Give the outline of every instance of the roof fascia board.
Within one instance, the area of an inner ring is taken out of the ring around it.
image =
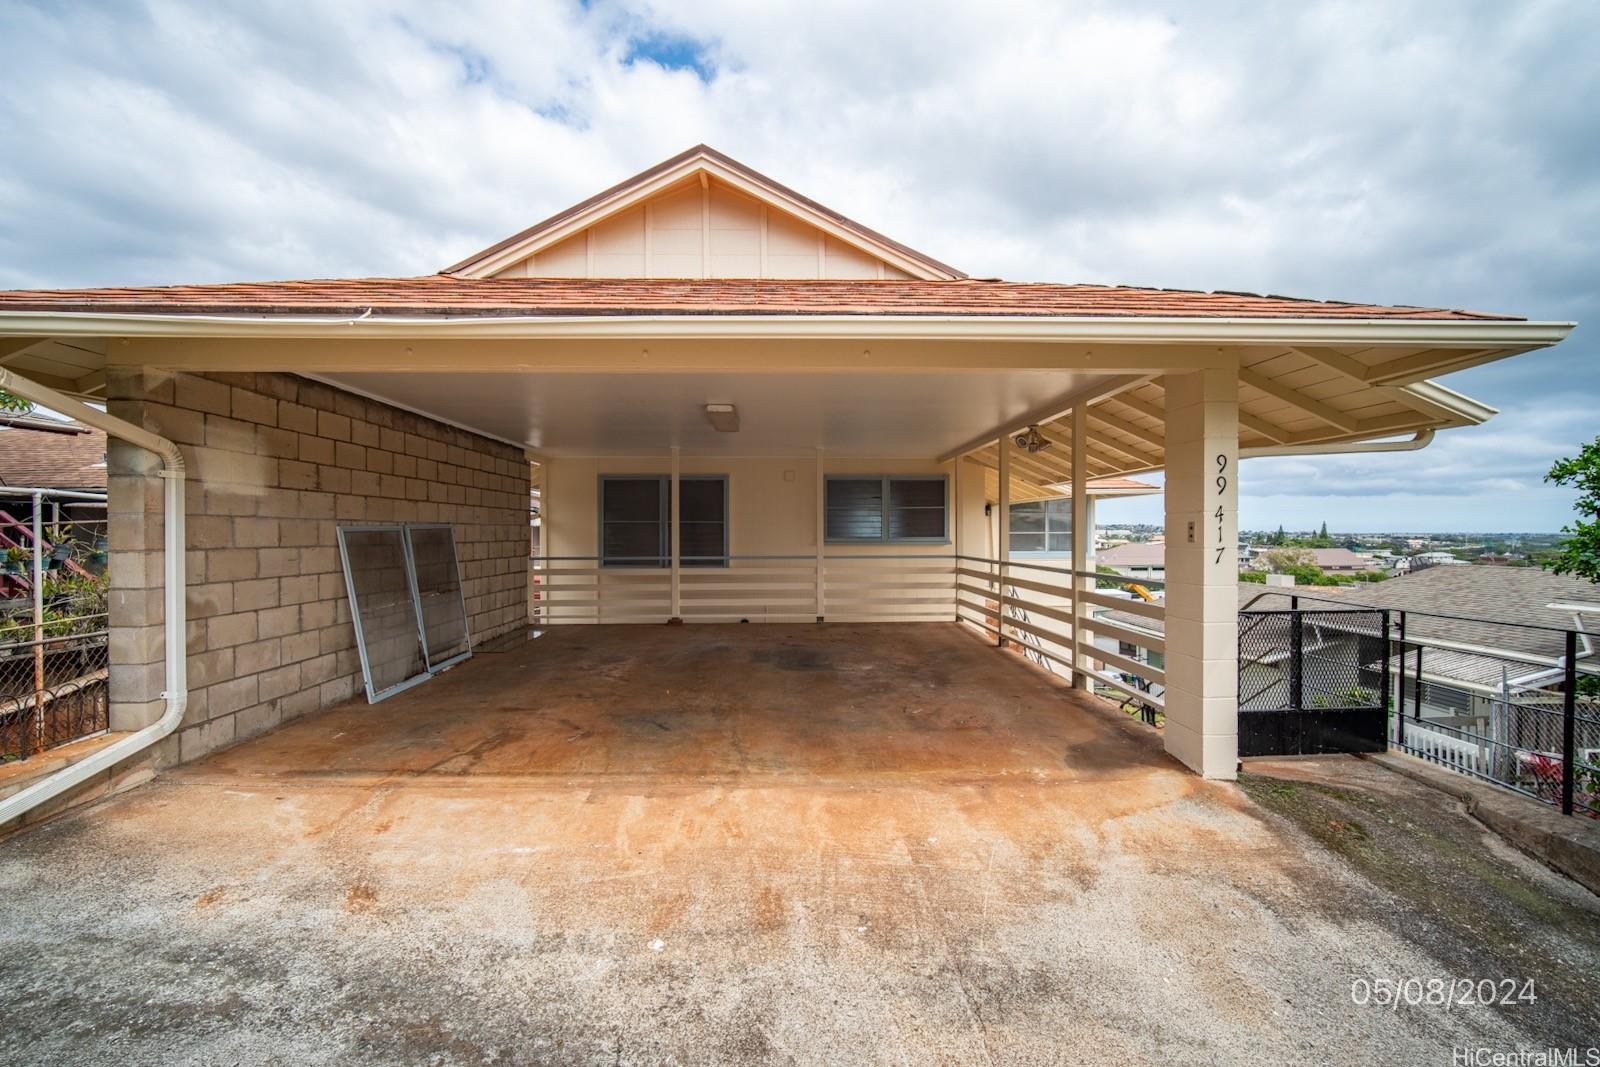
[[[935,270],[927,263],[828,219],[783,189],[756,180],[711,157],[697,154],[662,172],[625,187],[542,230],[537,231],[507,247],[448,269],[446,273],[469,278],[485,278],[531,255],[571,237],[611,215],[624,211],[699,175],[708,175],[747,196],[775,207],[840,240],[923,280],[953,280],[965,276],[955,272]]]
[[[673,314],[413,316],[375,316],[365,315],[243,315],[107,312],[0,311],[0,337],[116,337],[120,336],[246,338],[364,337],[369,338],[700,338],[967,339],[1064,343],[1099,343],[1249,345],[1312,343],[1360,343],[1375,346],[1486,349],[1466,357],[1476,362],[1556,344],[1571,332],[1575,323],[1529,321],[1261,319],[1116,316]]]

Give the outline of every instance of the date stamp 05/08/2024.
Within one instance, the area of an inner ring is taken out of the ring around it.
[[[1403,1007],[1431,1007],[1449,1011],[1461,1008],[1486,1007],[1514,1007],[1536,1003],[1537,995],[1533,979],[1515,978],[1413,977],[1355,977],[1350,980],[1351,1002],[1358,1006],[1373,1006],[1397,1011]]]

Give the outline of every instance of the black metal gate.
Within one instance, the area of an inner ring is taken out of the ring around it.
[[[1244,756],[1290,755],[1385,751],[1389,694],[1388,611],[1376,610],[1296,610],[1246,611],[1239,614],[1239,755]]]

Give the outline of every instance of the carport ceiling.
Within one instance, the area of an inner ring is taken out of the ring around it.
[[[821,447],[838,456],[883,457],[934,457],[1066,394],[1099,385],[1106,375],[1057,370],[1000,372],[836,373],[480,373],[348,372],[318,375],[318,379],[532,448],[547,456],[657,455],[676,445],[687,455],[792,455]],[[706,403],[737,405],[741,427],[736,433],[717,433],[702,412]]]

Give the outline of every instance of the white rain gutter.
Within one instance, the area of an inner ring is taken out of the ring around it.
[[[158,720],[100,749],[82,759],[0,801],[0,826],[106,771],[173,733],[181,722],[187,705],[185,521],[185,469],[180,451],[173,442],[0,367],[0,389],[97,428],[158,455],[163,463],[164,497],[164,549],[165,711]]]
[[[1562,602],[1547,605],[1549,609],[1570,611],[1574,629],[1578,634],[1578,647],[1574,662],[1590,658],[1594,652],[1591,636],[1584,626],[1583,615],[1600,611],[1600,605]],[[1567,658],[1564,652],[1557,660],[1555,667],[1510,679],[1507,685],[1522,688],[1536,687],[1566,676]]]
[[[1239,450],[1239,458],[1252,458],[1305,455],[1358,454],[1418,451],[1431,443],[1435,435],[1435,429],[1418,430],[1410,439],[1348,442],[1332,442],[1298,445],[1284,445],[1243,448]]]
[[[1476,349],[1542,347],[1559,343],[1576,327],[1573,322],[1506,320],[1420,320],[1123,316],[818,314],[735,314],[485,315],[378,315],[369,307],[359,315],[201,314],[81,311],[0,311],[0,335],[50,337],[369,338],[664,339],[668,338],[902,340],[951,339],[1064,343],[1345,344]]]

